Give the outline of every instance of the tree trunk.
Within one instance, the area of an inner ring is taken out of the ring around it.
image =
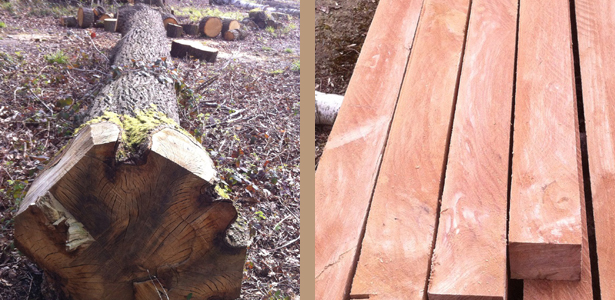
[[[213,38],[219,35],[222,30],[222,22],[220,18],[216,17],[205,17],[200,21],[199,26],[199,32],[203,34],[208,37]]]
[[[246,38],[247,37],[249,33],[247,31],[239,29],[235,29],[233,30],[227,31],[224,35],[225,40],[230,41],[238,40],[242,40]]]
[[[105,9],[103,7],[99,6],[98,6],[93,9],[93,12],[96,19],[99,19],[102,15],[106,13]]]
[[[227,31],[231,30],[238,29],[240,28],[240,24],[237,20],[225,18],[223,19],[222,20],[222,28],[221,32],[223,36]]]
[[[199,29],[198,25],[194,24],[182,24],[183,32],[188,35],[194,36],[199,35]]]
[[[185,299],[189,294],[194,299],[236,299],[239,295],[247,244],[250,237],[237,221],[237,213],[231,201],[219,199],[214,189],[216,173],[213,163],[201,145],[179,127],[174,84],[162,78],[167,72],[149,68],[170,55],[159,12],[139,7],[125,25],[125,35],[114,48],[111,65],[126,67],[103,88],[91,105],[86,118],[89,122],[82,127],[71,142],[54,159],[32,184],[15,217],[15,244],[21,251],[40,265],[71,299],[159,299],[150,292],[157,290],[168,295],[168,299]]]
[[[173,40],[171,47],[171,57],[184,58],[188,55],[198,59],[213,63],[216,61],[218,50],[205,46],[198,41],[188,40]]]
[[[64,16],[60,18],[60,24],[61,26],[70,27],[76,27],[78,23],[76,18],[71,16]]]
[[[107,13],[100,15],[98,18],[98,20],[103,21],[107,19],[109,19],[113,18],[113,14],[111,13]]]
[[[95,18],[93,10],[90,8],[86,8],[80,7],[78,11],[77,19],[79,27],[84,28],[88,28],[92,26],[94,22]]]
[[[183,31],[182,26],[171,23],[170,23],[166,25],[167,32],[167,36],[172,38],[176,38],[181,37]]]
[[[317,125],[333,125],[337,116],[339,110],[343,101],[344,96],[332,94],[327,94],[316,91],[315,94],[315,121]]]
[[[104,25],[105,31],[110,32],[116,32],[117,26],[117,19],[106,19],[102,22],[104,22]]]

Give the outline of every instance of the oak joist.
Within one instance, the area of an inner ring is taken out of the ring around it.
[[[510,199],[510,218],[509,247],[511,278],[523,279],[579,280],[581,271],[581,248],[582,240],[580,186],[579,174],[581,174],[579,135],[573,64],[569,4],[568,0],[546,1],[529,1],[521,0],[520,8],[515,113],[513,145],[512,180]]]
[[[415,40],[403,83],[373,197],[356,273],[352,284],[351,297],[366,296],[379,299],[424,299],[432,250],[441,180],[446,160],[447,144],[454,104],[456,88],[463,50],[470,0],[428,0],[424,2]]]
[[[395,107],[414,36],[422,1],[382,0],[379,4],[347,90],[345,98],[316,171],[315,224],[315,269],[316,299],[342,299],[348,295],[358,248],[374,185],[389,127]]]
[[[429,299],[505,299],[507,285],[506,256],[507,187],[510,127],[513,89],[517,7],[517,0],[474,0],[472,5],[452,132],[435,247],[433,256],[429,289]]]

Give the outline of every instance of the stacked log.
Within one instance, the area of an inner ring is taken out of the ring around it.
[[[222,21],[222,28],[221,32],[223,36],[224,36],[227,31],[236,29],[240,29],[240,23],[236,20],[227,18],[223,18]]]
[[[183,32],[188,35],[195,36],[199,35],[199,26],[196,24],[182,24]]]
[[[83,28],[87,28],[92,27],[93,24],[95,20],[93,9],[80,7],[78,11],[77,18],[77,22],[79,27]]]
[[[33,183],[15,216],[15,244],[25,254],[39,265],[70,299],[158,299],[159,293],[166,299],[235,299],[239,297],[247,244],[250,235],[237,223],[237,213],[231,201],[218,199],[215,191],[216,171],[213,163],[202,146],[180,128],[174,83],[158,79],[166,73],[157,74],[156,69],[134,72],[127,68],[100,90],[87,113],[87,122]],[[149,8],[139,8],[124,24],[125,35],[114,48],[110,65],[130,66],[137,62],[153,65],[170,54],[159,13]]]
[[[170,23],[169,22],[166,26],[167,34],[168,37],[174,38],[181,37],[183,31],[182,26],[176,24]]]
[[[171,57],[184,58],[187,56],[191,56],[197,59],[202,60],[213,63],[216,61],[218,50],[205,46],[201,43],[197,41],[187,40],[173,40],[171,47]]]
[[[230,30],[224,33],[224,39],[228,41],[241,40],[245,39],[249,34],[249,32],[244,30],[238,29],[232,29],[234,30]]]
[[[199,26],[199,33],[208,37],[213,38],[217,36],[221,33],[223,24],[221,19],[217,17],[209,16],[205,17],[200,21]]]

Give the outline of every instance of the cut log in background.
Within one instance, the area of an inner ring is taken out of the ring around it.
[[[61,26],[70,27],[76,27],[78,23],[76,18],[71,16],[64,16],[60,18],[60,24]]]
[[[340,95],[332,94],[328,94],[315,91],[315,121],[316,125],[333,125],[337,116],[339,110],[343,102],[344,96]]]
[[[185,299],[189,294],[194,299],[236,299],[239,295],[249,233],[239,227],[236,210],[231,201],[218,199],[214,190],[216,172],[213,163],[201,145],[179,127],[176,95],[173,83],[159,78],[165,75],[164,71],[133,72],[128,68],[100,90],[85,117],[88,122],[35,180],[15,217],[15,244],[25,254],[41,266],[53,281],[72,299],[157,299],[153,294],[163,293],[164,299]],[[159,12],[136,5],[133,15],[124,25],[125,35],[117,44],[111,57],[111,65],[128,66],[141,62],[149,65],[170,55]]]
[[[114,17],[112,13],[107,13],[100,15],[98,18],[98,20],[103,21],[107,19],[110,19]]]
[[[104,25],[105,31],[110,32],[116,32],[117,26],[117,19],[106,19],[102,22],[104,22]]]
[[[95,20],[94,11],[90,8],[86,8],[80,7],[78,11],[77,18],[78,23],[79,27],[84,28],[88,28],[92,26]]]
[[[183,31],[185,34],[195,36],[199,34],[199,28],[197,24],[182,24]]]
[[[242,40],[246,38],[249,34],[249,32],[244,30],[238,29],[232,29],[234,30],[230,30],[224,33],[224,39],[228,41],[238,40]]]
[[[167,35],[167,36],[173,38],[181,37],[183,31],[182,26],[176,24],[170,23],[166,25]]]
[[[222,28],[221,32],[223,36],[227,31],[236,29],[240,29],[240,23],[236,20],[227,18],[223,18],[225,19],[222,19]]]
[[[177,19],[174,15],[164,13],[166,14],[162,14],[162,17],[163,23],[166,29],[167,24],[169,24],[169,23],[178,25],[179,24]]]
[[[98,19],[107,12],[105,10],[103,7],[99,6],[98,6],[94,8],[93,11],[95,18]]]
[[[208,47],[197,41],[191,40],[173,40],[171,47],[171,53],[170,51],[172,57],[183,58],[187,56],[191,56],[200,60],[204,60],[208,62],[214,63],[216,61],[218,50],[213,48]]]
[[[222,25],[223,27],[222,20],[217,17],[213,17],[209,16],[211,17],[205,17],[200,21],[199,26],[199,32],[208,37],[213,38],[219,35],[222,30]]]

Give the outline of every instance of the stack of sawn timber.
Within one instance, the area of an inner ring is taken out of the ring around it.
[[[593,299],[592,278],[596,273],[603,299],[615,299],[614,247],[615,209],[609,202],[609,195],[615,195],[615,127],[615,78],[604,74],[615,67],[615,60],[608,50],[615,42],[615,34],[598,29],[615,26],[614,9],[604,0],[591,7],[584,1],[577,1],[573,15],[568,1],[490,0],[437,0],[413,1],[381,0],[316,173],[316,299],[370,298],[385,299],[507,299],[510,279],[523,279],[523,299]],[[572,30],[574,12],[577,16],[581,75],[584,103],[577,103]],[[582,148],[578,106],[584,108],[589,176],[583,176]],[[597,272],[591,272],[588,215],[595,217]],[[590,185],[593,210],[586,211],[585,187]],[[392,22],[402,26],[389,27]]]

